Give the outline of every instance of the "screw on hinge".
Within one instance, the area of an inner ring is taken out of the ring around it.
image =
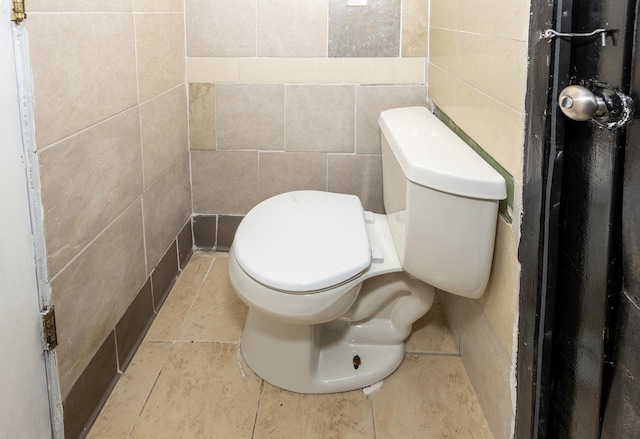
[[[42,316],[43,332],[45,347],[45,349],[49,351],[53,351],[56,347],[58,343],[57,336],[57,332],[55,316],[55,312],[53,307],[46,309],[41,313]]]
[[[12,0],[12,13],[11,20],[19,25],[26,17],[26,13],[24,4],[24,0]]]

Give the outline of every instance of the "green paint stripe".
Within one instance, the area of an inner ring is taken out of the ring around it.
[[[511,212],[513,211],[514,189],[514,177],[490,155],[476,142],[459,127],[455,123],[452,119],[448,116],[439,108],[436,105],[434,114],[443,122],[489,164],[505,178],[507,193],[507,199],[499,201],[499,212],[510,225],[512,222]]]

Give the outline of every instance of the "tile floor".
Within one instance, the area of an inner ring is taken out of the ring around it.
[[[324,395],[303,395],[284,391],[265,382],[253,373],[238,355],[238,342],[246,314],[246,307],[232,291],[227,275],[227,254],[196,252],[180,276],[128,368],[117,384],[88,435],[89,439],[146,438],[256,438],[320,438],[378,438],[492,438],[491,434],[458,354],[456,344],[447,327],[440,306],[436,304],[426,316],[414,325],[414,330],[407,343],[405,360],[397,371],[384,381],[383,388],[369,397],[361,391]]]

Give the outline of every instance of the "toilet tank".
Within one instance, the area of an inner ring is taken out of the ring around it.
[[[496,230],[499,201],[507,197],[504,178],[444,124],[424,107],[409,107],[383,111],[378,122],[381,127],[384,204],[398,255],[405,271],[432,286],[451,293],[470,298],[479,298],[484,291],[490,274]]]

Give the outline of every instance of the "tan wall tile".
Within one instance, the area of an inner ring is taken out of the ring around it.
[[[43,151],[39,157],[43,207],[45,211],[44,221],[49,275],[53,276],[132,203],[142,192],[142,162],[139,127],[139,114],[137,109],[132,109],[99,124]]]
[[[526,42],[529,24],[530,0],[456,0],[458,4],[458,29],[464,31]],[[437,0],[446,2],[448,0]]]
[[[429,100],[433,102],[453,120],[458,120],[458,107],[456,98],[459,80],[447,72],[441,69],[433,64],[429,63],[428,70],[429,83],[428,88],[428,92]]]
[[[256,0],[186,0],[186,22],[187,52],[188,56],[202,57],[247,56],[256,56]]]
[[[458,107],[456,124],[472,138],[505,168],[516,180],[521,181],[522,173],[524,134],[524,115],[463,82],[459,82],[456,99]]]
[[[217,145],[218,149],[239,149],[280,150],[284,149],[284,85],[246,84],[217,84],[216,89],[216,119]]]
[[[38,12],[127,12],[132,10],[132,0],[115,0],[107,2],[100,0],[30,0],[27,9],[27,13]]]
[[[183,0],[133,0],[133,12],[183,12],[184,7]]]
[[[153,185],[146,190],[143,196],[144,211],[145,238],[147,261],[147,266],[150,270],[155,267],[178,234],[191,214],[192,210],[191,203],[191,193],[189,173],[189,153],[185,152]]]
[[[378,213],[384,213],[382,189],[382,165],[380,155],[346,155],[328,154],[328,191],[333,192],[358,195],[365,209]]]
[[[345,152],[354,152],[355,90],[354,86],[340,85],[287,85],[286,90],[286,151]]]
[[[461,307],[460,350],[461,357],[495,439],[509,439],[511,435],[511,422],[515,414],[512,399],[512,388],[511,379],[512,357],[502,347],[500,340],[487,316],[484,312],[480,301],[462,299],[459,303]]]
[[[189,134],[190,150],[200,149],[204,150],[216,148],[215,111],[215,88],[214,84],[210,84],[190,83],[189,86]]]
[[[424,57],[428,56],[428,33],[429,11],[429,0],[404,0],[402,3],[402,47],[401,56],[406,57]]]
[[[361,86],[356,89],[356,153],[373,154],[381,154],[381,141],[378,121],[381,112],[388,109],[409,106],[422,106],[426,105],[427,90],[425,86]]]
[[[188,149],[187,132],[187,122],[186,93],[183,85],[141,105],[142,125],[142,139],[145,188],[149,186]]]
[[[295,190],[326,190],[327,158],[326,154],[318,153],[275,153],[262,152],[259,156],[259,199],[263,200],[277,194]]]
[[[106,337],[112,330],[146,280],[141,206],[139,202],[135,202],[121,215],[89,246],[51,282],[53,301],[56,308],[56,316],[59,344],[57,348],[57,357],[61,391],[63,396],[67,394]]]
[[[136,66],[134,46],[133,19],[132,14],[40,14],[34,13],[29,16],[29,38],[34,86],[36,145],[41,148],[122,111],[136,105]]]
[[[505,351],[511,357],[515,348],[513,344],[514,340],[514,331],[517,331],[517,325],[520,267],[517,255],[517,243],[511,225],[499,217],[492,270],[489,283],[481,299],[484,309],[499,337]]]
[[[258,153],[254,151],[192,151],[192,178],[194,211],[198,213],[221,214],[245,214],[259,201],[258,192]]]
[[[528,49],[527,42],[502,39],[460,32],[458,36],[458,49],[457,60],[460,79],[516,110],[523,112],[526,89],[528,58],[527,53]]]
[[[184,82],[185,76],[184,29],[184,19],[182,14],[159,14],[136,14],[135,20],[136,24],[136,47],[138,67],[138,85],[140,103],[150,99]]]
[[[318,57],[327,55],[327,31],[328,9],[326,0],[307,0],[302,2],[298,0],[258,0],[257,31],[258,50],[257,55],[263,57]]]
[[[429,62],[435,65],[446,72],[456,77],[459,77],[458,66],[459,68],[459,61],[457,57],[458,51],[458,33],[454,31],[432,27],[430,31],[430,45]]]

